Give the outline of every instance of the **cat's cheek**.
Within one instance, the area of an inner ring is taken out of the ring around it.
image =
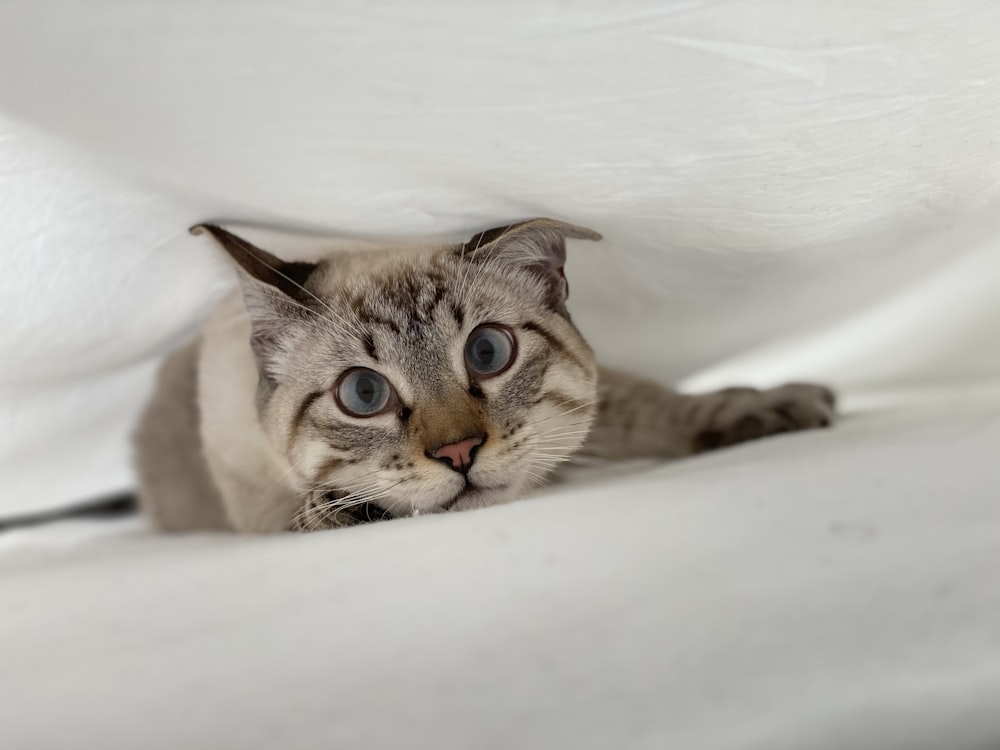
[[[317,442],[307,441],[300,441],[300,445],[296,446],[289,456],[289,474],[297,479],[300,484],[312,485],[317,484],[328,479],[327,475],[332,464],[340,464],[331,456],[329,448]]]

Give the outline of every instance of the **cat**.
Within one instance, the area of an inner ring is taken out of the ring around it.
[[[829,426],[835,418],[835,394],[822,385],[790,384],[767,390],[732,388],[701,395],[683,395],[657,383],[601,367],[567,311],[566,238],[599,241],[598,232],[552,219],[536,219],[483,232],[464,244],[437,248],[334,253],[316,263],[285,261],[216,225],[197,225],[191,232],[211,235],[236,263],[241,288],[222,301],[197,340],[167,358],[135,434],[139,503],[156,526],[167,531],[222,530],[257,533],[319,530],[383,519],[477,508],[515,500],[543,483],[555,467],[570,458],[681,457],[778,433]]]

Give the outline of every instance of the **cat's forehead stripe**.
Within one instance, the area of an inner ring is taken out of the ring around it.
[[[365,330],[360,336],[368,354],[378,362],[378,357],[371,353],[376,349],[372,332],[379,327],[387,328],[396,336],[404,331],[411,335],[420,336],[431,331],[430,326],[438,320],[438,308],[446,309],[460,329],[464,325],[466,314],[465,308],[442,273],[434,269],[424,272],[411,271],[375,281],[367,292],[355,294],[348,302]]]
[[[383,326],[391,329],[393,333],[398,334],[402,332],[402,326],[396,321],[378,311],[373,310],[363,299],[353,306],[360,322],[364,325],[369,326]]]
[[[363,338],[363,342],[365,346],[366,352],[371,359],[378,363],[379,360],[373,335],[370,331],[366,331]]]

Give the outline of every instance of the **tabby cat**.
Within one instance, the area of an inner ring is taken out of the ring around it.
[[[218,226],[200,224],[191,231],[210,234],[237,264],[242,290],[223,300],[198,339],[166,360],[136,435],[140,501],[156,525],[164,530],[310,531],[388,518],[471,509],[514,500],[543,483],[554,467],[572,457],[678,457],[782,432],[828,426],[834,418],[834,394],[819,385],[791,384],[769,390],[734,388],[702,395],[682,395],[650,381],[600,367],[566,310],[565,239],[600,240],[593,230],[550,219],[537,219],[481,233],[462,245],[428,249],[339,252],[316,263],[285,262]]]

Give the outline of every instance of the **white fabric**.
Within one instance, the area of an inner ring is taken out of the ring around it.
[[[976,748],[996,746],[997,647],[997,396],[986,394],[957,406],[956,395],[1000,372],[1000,279],[998,3],[988,0],[805,3],[800,0],[533,3],[403,2],[39,0],[0,4],[0,305],[0,515],[68,503],[130,485],[127,436],[159,355],[189,334],[232,276],[208,242],[188,237],[186,226],[209,218],[266,222],[350,239],[453,237],[528,216],[555,216],[600,229],[606,241],[572,246],[569,268],[574,316],[606,362],[693,387],[820,377],[855,398],[869,388],[939,387],[939,408],[861,417],[829,434],[791,437],[644,473],[553,490],[554,497],[479,513],[393,524],[306,539],[107,539],[100,543],[42,532],[0,539],[0,711],[6,745],[50,748],[97,741],[104,747],[432,747]],[[270,247],[290,254],[316,242],[283,236]]]
[[[51,143],[10,122],[0,121],[0,258],[0,313],[5,324],[0,350],[0,517],[83,500],[132,486],[127,438],[149,387],[158,356],[187,336],[228,282],[230,272],[221,259],[190,240],[185,229],[196,210],[181,201],[125,183],[96,166],[96,159]]]
[[[276,538],[150,538],[132,533],[95,541],[64,533],[0,538],[0,656],[4,747],[18,748],[241,748],[376,748],[585,750],[603,748],[725,750],[987,750],[1000,742],[1000,648],[1000,579],[997,575],[1000,393],[959,404],[954,398],[932,410],[905,409],[849,418],[837,431],[781,438],[585,486],[557,488],[550,496],[480,512],[413,519],[325,534]]]

